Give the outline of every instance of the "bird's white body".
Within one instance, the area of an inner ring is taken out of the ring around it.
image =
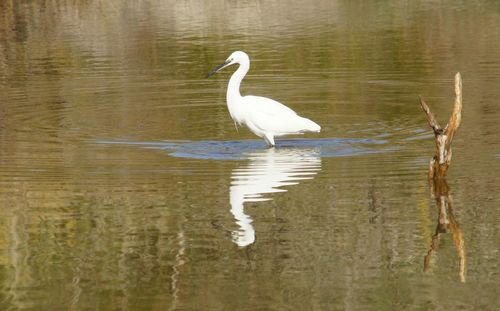
[[[318,124],[308,119],[297,115],[295,111],[284,105],[276,101],[269,98],[257,96],[241,96],[239,89],[241,82],[249,69],[250,63],[247,53],[238,51],[231,54],[224,64],[215,69],[210,75],[227,66],[238,63],[240,66],[231,77],[228,85],[227,94],[227,104],[230,115],[236,124],[246,126],[255,134],[260,137],[264,138],[268,145],[275,146],[274,137],[295,134],[301,134],[307,132],[320,132],[321,128]]]

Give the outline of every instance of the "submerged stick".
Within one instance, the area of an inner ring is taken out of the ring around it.
[[[428,122],[434,133],[436,141],[436,155],[430,160],[429,167],[429,179],[444,178],[451,162],[452,154],[451,144],[455,133],[461,122],[462,98],[462,80],[459,71],[455,76],[455,100],[452,114],[447,124],[444,128],[441,127],[428,106],[421,96],[420,99],[420,103],[423,110],[427,117]]]

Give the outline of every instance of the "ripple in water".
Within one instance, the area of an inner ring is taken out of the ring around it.
[[[164,150],[171,156],[183,158],[219,160],[247,160],[246,165],[233,170],[231,176],[231,184],[229,191],[230,212],[234,219],[237,229],[229,230],[232,241],[240,247],[245,247],[255,242],[255,231],[252,217],[245,213],[245,203],[273,200],[268,195],[273,193],[286,192],[285,186],[298,185],[301,181],[313,178],[321,168],[321,158],[328,157],[346,157],[390,152],[397,149],[393,146],[389,146],[388,140],[380,139],[330,139],[300,139],[280,140],[276,148],[268,148],[262,140],[222,141],[175,141],[153,142],[127,141],[97,141],[97,144],[126,145],[144,148]]]
[[[139,146],[145,148],[165,150],[170,156],[184,158],[218,160],[243,160],[249,158],[248,153],[267,149],[266,144],[261,140],[215,141],[217,140],[191,141],[175,141],[153,142],[130,141],[120,140],[99,140],[95,143],[102,144],[111,144]],[[276,149],[313,149],[319,157],[348,157],[372,154],[386,153],[396,151],[400,147],[390,146],[388,140],[380,139],[354,139],[326,138],[324,139],[298,139],[278,140]]]

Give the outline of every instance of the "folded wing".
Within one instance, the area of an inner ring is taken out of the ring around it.
[[[274,100],[268,98],[256,96],[244,96],[244,103],[248,112],[246,121],[251,123],[262,131],[272,133],[277,136],[291,134],[300,134],[306,132],[319,132],[321,128],[318,124],[306,118],[301,117],[294,111],[288,107]]]

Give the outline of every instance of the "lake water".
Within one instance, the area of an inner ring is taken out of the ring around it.
[[[500,6],[498,1],[210,1],[117,1],[0,1],[0,310],[498,310],[500,303],[499,253],[500,193]],[[251,70],[242,85],[242,93],[274,97],[322,126],[322,133],[279,139],[273,150],[246,129],[236,131],[225,104],[225,91],[233,66],[206,80],[204,76],[236,50],[244,50],[251,56]],[[453,78],[458,70],[463,76],[463,121],[454,141],[453,159],[447,179],[450,190],[448,209],[440,209],[427,182],[428,159],[434,154],[434,138],[419,105],[418,94],[424,97],[443,125],[450,116],[454,99]]]

